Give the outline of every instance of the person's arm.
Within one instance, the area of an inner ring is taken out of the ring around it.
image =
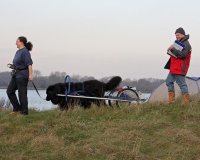
[[[28,68],[28,75],[29,73],[28,78],[29,80],[33,80],[33,71],[32,67],[33,61],[32,61],[30,52],[25,52],[24,55],[24,60],[25,64]]]
[[[190,51],[191,51],[191,47],[188,41],[186,41],[185,44],[185,48],[181,51],[178,50],[173,47],[171,50],[171,51],[177,58],[181,58],[182,59],[186,58]]]
[[[170,45],[167,50],[168,51],[170,51],[173,47],[173,45]]]
[[[32,65],[30,65],[28,66],[29,74],[29,79],[30,81],[33,80],[33,72]]]

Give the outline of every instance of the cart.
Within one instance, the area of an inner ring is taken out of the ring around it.
[[[83,91],[76,91],[72,93],[71,93],[70,89],[71,79],[69,75],[68,74],[65,78],[65,84],[68,86],[65,92],[65,94],[57,94],[57,96],[67,97],[66,98],[66,102],[68,98],[87,99],[97,100],[101,100],[105,102],[105,104],[109,105],[110,106],[115,106],[115,105],[119,107],[131,105],[136,105],[146,101],[148,99],[141,99],[140,97],[141,93],[140,92],[135,89],[137,88],[129,87],[130,86],[119,87],[113,90],[109,91],[105,93],[104,97],[96,97],[94,94],[93,96],[89,95]]]

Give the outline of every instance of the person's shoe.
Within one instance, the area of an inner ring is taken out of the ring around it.
[[[175,92],[168,92],[168,104],[172,104],[175,103]]]
[[[16,111],[13,111],[9,113],[9,115],[14,116],[21,114],[20,113]]]
[[[182,105],[186,105],[189,104],[190,100],[190,97],[188,93],[184,94],[182,96]]]

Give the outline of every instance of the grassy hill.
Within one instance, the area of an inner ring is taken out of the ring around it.
[[[178,103],[170,106],[166,104],[146,104],[139,106],[132,106],[121,108],[96,107],[86,110],[80,108],[76,108],[67,112],[63,112],[56,110],[42,112],[30,111],[30,115],[26,117],[17,116],[15,117],[8,115],[9,112],[5,111],[0,112],[0,159],[5,160],[66,160],[71,160],[75,159],[82,160],[91,160],[95,159],[100,160],[108,159],[119,160],[123,159],[126,160],[156,160],[160,159],[165,160],[196,160],[200,159],[200,100],[196,99],[189,106],[182,106]]]

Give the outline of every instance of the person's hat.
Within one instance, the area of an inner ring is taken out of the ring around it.
[[[184,29],[180,27],[181,28],[178,28],[175,32],[175,34],[178,33],[185,35],[185,30]]]

